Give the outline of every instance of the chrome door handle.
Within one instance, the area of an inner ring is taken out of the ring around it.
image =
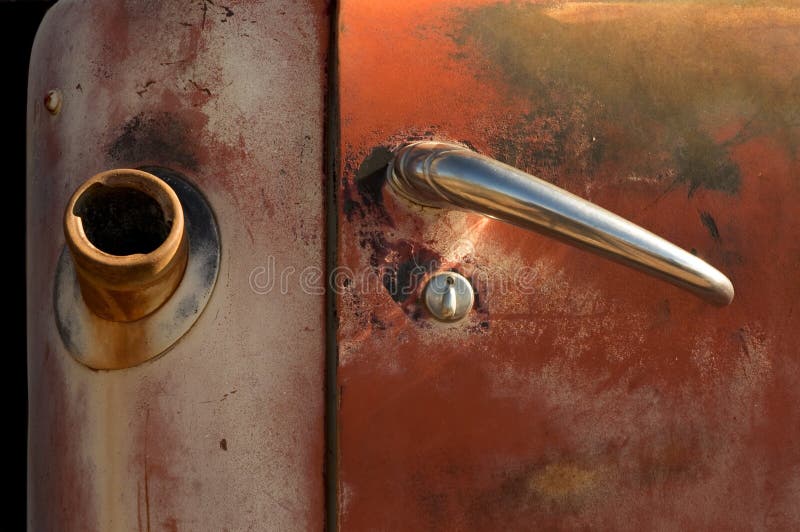
[[[729,304],[733,300],[734,291],[731,281],[708,263],[654,234],[598,206],[538,178],[457,144],[443,142],[423,141],[406,145],[397,150],[389,174],[390,187],[399,195],[415,203],[430,207],[451,208],[475,212],[560,239],[665,280],[720,306]]]

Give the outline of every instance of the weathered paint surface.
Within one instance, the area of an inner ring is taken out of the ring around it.
[[[62,1],[46,16],[34,46],[29,93],[28,247],[30,436],[29,453],[29,529],[34,530],[320,530],[323,522],[323,421],[324,297],[289,283],[287,292],[258,293],[250,288],[250,272],[276,258],[276,268],[324,264],[323,219],[323,113],[329,18],[325,1],[243,1],[219,2]],[[85,178],[111,167],[168,167],[185,175],[205,194],[216,215],[222,242],[221,270],[212,298],[196,324],[167,354],[133,369],[95,373],[74,360],[62,345],[53,314],[53,290],[56,264],[64,243],[60,221],[69,196]],[[64,96],[60,113],[52,116],[42,103],[47,92],[57,87]]]
[[[494,0],[466,0],[382,2],[343,0],[339,23],[341,135],[339,264],[354,273],[339,283],[339,521],[343,530],[712,529],[800,529],[800,327],[797,313],[800,215],[800,9],[792,2],[499,3]],[[738,293],[731,307],[716,309],[675,288],[549,239],[473,215],[416,209],[391,198],[382,187],[388,148],[419,137],[455,140],[563,186],[695,252],[731,277]],[[419,290],[430,272],[451,267],[473,279],[478,291],[474,314],[460,325],[442,326],[431,321],[420,304]]]

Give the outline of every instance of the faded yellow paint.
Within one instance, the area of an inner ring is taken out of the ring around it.
[[[543,499],[562,502],[588,494],[595,488],[601,477],[600,473],[569,463],[555,463],[546,465],[541,471],[536,472],[530,480],[530,487],[535,494]]]

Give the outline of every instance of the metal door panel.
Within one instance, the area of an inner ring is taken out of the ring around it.
[[[292,285],[284,294],[251,286],[251,275],[260,268],[324,264],[322,145],[328,22],[325,2],[206,2],[196,3],[132,1],[62,1],[47,14],[35,43],[30,72],[28,130],[28,290],[30,423],[29,452],[29,529],[35,530],[308,530],[323,527],[323,439],[324,297]],[[58,333],[53,310],[55,268],[64,243],[60,221],[70,195],[86,178],[109,168],[159,166],[181,173],[203,193],[214,211],[221,238],[221,268],[211,300],[193,328],[166,354],[131,369],[95,372],[70,357]],[[60,90],[62,104],[59,114],[50,114],[42,101],[49,90]]]
[[[343,0],[338,23],[340,134],[338,270],[336,274],[338,329],[338,522],[343,530],[476,529],[792,529],[800,526],[800,359],[797,341],[800,171],[800,12],[792,2],[543,3],[472,0],[377,2]],[[547,238],[473,214],[417,208],[393,197],[385,188],[386,165],[396,147],[419,138],[456,141],[566,188],[692,251],[730,276],[737,291],[733,305],[720,309],[668,285]],[[465,321],[446,326],[430,318],[419,295],[431,273],[449,268],[470,277],[477,292],[476,307]]]

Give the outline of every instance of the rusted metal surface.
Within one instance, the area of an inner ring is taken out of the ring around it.
[[[700,529],[797,529],[800,525],[800,371],[797,319],[800,205],[800,10],[792,2],[500,3],[490,0],[377,2],[343,0],[338,25],[340,40],[341,149],[339,266],[350,274],[339,276],[339,522],[343,530]],[[432,138],[460,142],[572,191],[688,249],[728,273],[738,292],[732,305],[722,309],[544,237],[470,214],[410,208],[385,193],[385,171],[392,149],[407,141]],[[426,314],[420,293],[432,272],[449,269],[467,276],[477,289],[475,308],[467,319],[455,325],[438,323]]]
[[[29,530],[319,530],[323,521],[323,425],[324,297],[290,284],[285,292],[264,293],[251,289],[250,273],[274,257],[278,265],[324,264],[322,147],[328,17],[325,1],[216,2],[62,1],[46,16],[34,46],[29,87],[28,187],[29,459]],[[217,218],[223,250],[219,279],[209,304],[192,329],[166,355],[131,369],[108,372],[92,371],[68,355],[57,330],[53,307],[56,266],[64,245],[60,221],[70,195],[87,176],[115,167],[162,167],[178,172],[203,191]],[[42,102],[53,86],[63,94],[60,113],[52,115]]]

